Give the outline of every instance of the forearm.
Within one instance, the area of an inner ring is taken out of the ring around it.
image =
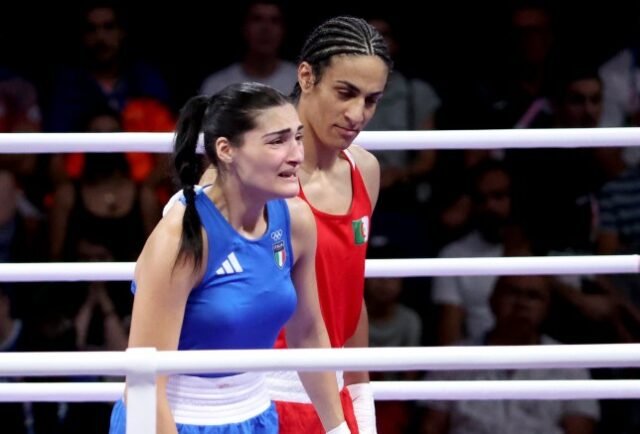
[[[337,426],[344,421],[344,417],[340,400],[335,371],[324,371],[320,372],[298,372],[298,374],[307,394],[314,405],[325,431],[329,431]],[[298,329],[295,331],[289,331],[288,338],[290,345],[294,348],[330,348],[330,342],[323,323],[318,321],[306,328]]]
[[[367,310],[363,300],[360,317],[354,335],[345,342],[345,347],[354,348],[365,348],[369,346],[369,327]],[[366,371],[356,371],[344,372],[344,379],[345,385],[364,383],[369,383],[369,373]]]
[[[166,377],[158,377],[157,400],[157,434],[177,434],[177,429],[166,395],[166,390],[164,386],[166,383]]]
[[[298,374],[303,385],[317,412],[325,431],[329,431],[341,424],[344,420],[344,415],[340,401],[335,372],[299,372]]]
[[[376,426],[375,405],[372,390],[369,381],[369,375],[367,371],[360,371],[358,372],[345,372],[344,377],[345,384],[348,390],[352,400],[354,413],[358,426],[360,434],[376,434]],[[363,300],[361,312],[356,331],[352,337],[346,342],[345,346],[352,347],[368,347],[368,335],[369,331],[368,322],[368,314]]]

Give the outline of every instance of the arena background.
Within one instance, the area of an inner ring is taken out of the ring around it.
[[[382,15],[394,23],[403,53],[397,60],[398,66],[411,74],[424,77],[445,94],[454,82],[459,92],[471,75],[499,73],[508,45],[507,29],[509,8],[511,1],[444,1],[397,0],[373,7],[372,2],[300,1],[285,1],[288,30],[283,57],[293,59],[309,29],[327,17],[338,14],[352,14],[361,16]],[[195,91],[204,76],[236,59],[241,51],[239,28],[241,2],[197,1],[191,0],[156,2],[146,1],[119,2],[126,17],[131,51],[161,68],[174,91],[174,102],[177,108]],[[3,2],[0,14],[0,56],[2,63],[14,67],[38,83],[46,81],[52,69],[61,62],[71,62],[78,57],[78,29],[75,25],[82,3],[76,0],[60,2]],[[592,2],[559,0],[548,4],[556,18],[555,26],[560,49],[572,57],[585,57],[594,62],[600,61],[613,53],[640,32],[640,1],[596,0]]]

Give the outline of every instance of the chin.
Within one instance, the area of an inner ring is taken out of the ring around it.
[[[298,184],[294,185],[296,186],[289,186],[281,188],[280,188],[276,191],[274,191],[274,195],[273,193],[274,198],[291,198],[295,197],[299,194],[300,188]]]

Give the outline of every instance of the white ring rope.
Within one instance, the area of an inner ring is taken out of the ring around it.
[[[407,400],[488,400],[517,399],[540,400],[587,399],[640,399],[640,380],[507,380],[503,381],[376,381],[371,383],[375,400],[379,401],[388,400],[400,401]],[[68,382],[66,383],[0,383],[0,402],[112,402],[121,398],[124,391],[125,383],[111,382],[77,383]]]
[[[640,128],[624,128],[531,129],[470,130],[392,131],[363,131],[358,136],[357,143],[370,150],[432,149],[496,149],[519,148],[621,147],[640,146]],[[173,133],[1,133],[0,138],[0,153],[48,153],[71,152],[122,152],[129,151],[167,153],[172,152]]]
[[[159,352],[152,349],[131,349],[125,352],[13,353],[0,353],[0,375],[12,377],[59,375],[127,375],[132,418],[127,424],[127,431],[156,425],[140,420],[152,420],[155,413],[155,374],[284,370],[440,370],[640,367],[640,344],[488,347],[388,348]],[[640,128],[585,129],[362,132],[357,142],[369,150],[432,149],[475,149],[611,147],[640,146]],[[573,399],[640,398],[640,380],[555,380],[551,381],[404,382],[374,383],[375,399]],[[558,274],[634,273],[639,271],[638,255],[608,256],[367,260],[366,277],[399,276]],[[131,151],[171,153],[173,133],[41,134],[0,134],[0,153],[115,152]],[[0,264],[0,281],[131,280],[133,272],[133,263],[57,263],[33,264]],[[122,383],[0,383],[0,401],[35,400],[63,401],[68,400],[95,401],[112,400],[122,395]]]
[[[357,371],[361,370],[376,371],[451,370],[588,368],[617,367],[640,367],[640,344],[600,344],[596,345],[561,345],[453,347],[344,348],[339,349],[234,350],[186,351],[159,351],[135,348],[122,352],[58,352],[36,353],[0,353],[0,372],[2,376],[15,377],[62,375],[125,375],[134,372],[154,372],[160,374],[195,374],[207,372],[233,373],[238,372],[292,370],[302,371],[333,370]]]
[[[549,275],[638,273],[640,269],[640,255],[595,255],[589,256],[507,257],[477,258],[431,258],[409,259],[366,259],[365,277],[388,277],[455,276],[506,275]],[[0,282],[82,281],[127,281],[133,278],[135,263],[101,262],[87,263],[8,263],[0,264]]]

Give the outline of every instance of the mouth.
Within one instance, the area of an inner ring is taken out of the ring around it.
[[[279,172],[278,177],[284,178],[283,179],[292,181],[297,180],[297,171],[295,170],[286,170],[286,171]]]
[[[339,126],[336,126],[337,129],[341,136],[346,140],[353,140],[359,134],[360,130],[356,129],[352,129]]]

